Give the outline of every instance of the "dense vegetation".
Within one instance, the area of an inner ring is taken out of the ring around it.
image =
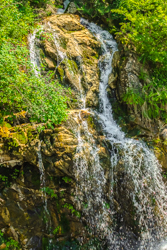
[[[4,116],[11,115],[24,110],[30,116],[32,121],[56,123],[60,123],[66,116],[66,103],[67,99],[64,94],[64,89],[56,82],[52,80],[52,76],[48,74],[47,78],[36,77],[32,69],[29,59],[29,53],[27,43],[27,37],[28,33],[33,31],[36,17],[35,12],[36,8],[43,7],[47,4],[48,0],[33,0],[29,1],[7,0],[2,0],[0,4],[0,27],[1,31],[0,36],[0,95],[1,99],[0,106],[0,118],[2,122]],[[167,110],[166,106],[167,100],[167,86],[166,82],[167,60],[167,8],[166,3],[162,0],[143,0],[139,1],[129,0],[86,0],[81,5],[81,1],[76,0],[83,12],[95,19],[103,20],[109,29],[113,28],[112,19],[116,25],[115,32],[118,39],[122,42],[124,49],[134,51],[145,65],[149,65],[149,74],[150,82],[144,83],[145,78],[149,77],[145,75],[141,75],[143,82],[143,88],[141,92],[137,89],[129,89],[124,97],[124,101],[131,106],[136,106],[143,111],[143,115],[148,118],[156,118],[167,119]]]
[[[105,20],[105,24],[108,24],[108,28],[111,29],[111,20],[114,20],[114,24],[116,25],[115,34],[117,38],[121,41],[125,50],[133,52],[138,55],[139,60],[149,68],[149,76],[147,75],[141,74],[141,79],[143,82],[143,87],[142,91],[135,89],[129,89],[124,97],[124,101],[131,106],[136,106],[139,110],[143,109],[143,115],[148,118],[160,118],[167,121],[167,109],[166,105],[167,101],[167,85],[166,81],[167,63],[167,6],[165,1],[161,0],[143,0],[139,1],[131,0],[92,0],[90,1],[86,0],[80,9],[86,14],[97,20]],[[149,84],[143,80],[150,78]],[[76,0],[78,4],[80,3]]]
[[[34,28],[36,15],[34,13],[35,7],[40,7],[45,5],[47,1],[45,0],[18,1],[14,0],[2,0],[0,4],[0,64],[0,118],[2,123],[4,116],[11,115],[11,120],[15,113],[25,111],[29,116],[31,121],[46,122],[49,124],[59,123],[66,118],[66,110],[67,106],[66,103],[67,99],[64,94],[63,96],[64,90],[58,83],[53,80],[52,74],[48,74],[47,77],[35,76],[32,66],[29,59],[29,53],[27,41],[27,36]]]
[[[143,109],[145,117],[152,118],[161,118],[167,121],[167,111],[166,107],[167,99],[167,86],[166,82],[167,60],[167,7],[165,2],[161,0],[143,0],[139,2],[131,0],[122,1],[119,9],[113,11],[119,14],[124,16],[124,22],[121,23],[121,28],[117,35],[125,46],[132,51],[136,52],[143,63],[149,64],[150,72],[150,82],[143,85],[142,93],[134,89],[130,89],[127,93],[124,99],[127,103],[131,105],[135,105],[139,104],[138,107]],[[141,75],[142,81],[149,76]]]

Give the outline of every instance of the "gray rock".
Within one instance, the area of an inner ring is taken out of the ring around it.
[[[75,3],[73,2],[71,2],[68,6],[66,12],[67,13],[75,14],[78,10],[77,11],[77,7]]]

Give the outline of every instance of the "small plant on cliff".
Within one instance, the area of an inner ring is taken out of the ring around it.
[[[18,242],[12,239],[13,238],[8,238],[8,239],[4,237],[4,235],[2,231],[0,231],[0,249],[9,250],[15,250],[20,249]]]
[[[162,176],[166,179],[167,179],[167,172],[163,172]]]
[[[65,182],[66,183],[68,183],[72,181],[72,179],[67,176],[62,178]]]

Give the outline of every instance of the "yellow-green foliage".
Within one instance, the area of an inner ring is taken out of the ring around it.
[[[74,74],[78,72],[78,67],[75,61],[71,60],[70,60],[66,58],[64,61],[65,65],[69,70],[70,72]]]
[[[18,131],[20,132],[13,133],[12,136],[13,138],[17,139],[20,144],[26,144],[28,140],[26,135],[24,131]]]
[[[118,9],[113,9],[112,12],[117,14],[124,18],[123,22],[120,24],[121,28],[117,33],[117,37],[124,44],[124,48],[135,52],[139,55],[142,62],[150,65],[150,79],[149,83],[145,81],[145,77],[141,77],[141,81],[143,81],[143,86],[142,90],[132,88],[128,90],[124,97],[124,101],[135,108],[137,108],[140,113],[142,109],[143,115],[148,118],[158,118],[163,119],[167,121],[167,110],[166,106],[167,100],[167,83],[166,79],[167,63],[167,6],[165,1],[161,0],[143,0],[139,1],[131,0],[122,0],[120,5]]]
[[[122,42],[127,45],[132,49],[137,51],[141,54],[144,59],[150,60],[161,65],[161,67],[167,67],[167,52],[166,54],[167,46],[167,8],[166,1],[160,0],[142,0],[138,1],[132,0],[122,0],[119,9],[114,9],[111,11],[124,16],[124,22],[121,23],[121,29],[116,35],[121,38]]]
[[[53,124],[58,124],[67,117],[66,110],[67,106],[66,103],[68,99],[64,93],[64,89],[58,83],[53,80],[53,74],[49,73],[44,77],[40,76],[36,77],[32,69],[32,66],[29,60],[29,51],[26,43],[28,34],[33,28],[35,17],[31,5],[40,5],[47,2],[43,0],[19,1],[11,0],[2,0],[0,3],[0,77],[0,122],[2,122],[5,115],[12,115],[23,110],[28,113],[32,122],[36,121],[39,122],[46,122],[50,127]]]
[[[57,69],[59,73],[61,81],[63,82],[64,76],[64,71],[60,65],[59,65]]]

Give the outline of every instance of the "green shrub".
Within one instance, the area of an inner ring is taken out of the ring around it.
[[[8,238],[8,239],[4,237],[4,233],[3,235],[2,231],[0,231],[0,245],[4,244],[3,243],[7,246],[3,249],[6,250],[15,250],[20,249],[18,242],[12,239],[13,238]]]
[[[31,7],[28,1],[2,0],[0,4],[0,30],[1,28],[0,37],[0,120],[2,121],[4,116],[9,115],[11,116],[18,112],[24,110],[30,118],[31,122],[47,122],[47,125],[58,124],[67,117],[66,108],[67,97],[66,96],[67,91],[54,80],[53,74],[49,73],[46,77],[36,77],[29,59],[29,51],[27,47],[27,35],[33,28],[35,16]],[[47,1],[35,1],[35,0],[30,3],[43,4]]]
[[[30,0],[30,4],[33,6],[40,7],[45,7],[48,2],[49,4],[49,0]]]
[[[21,4],[16,4],[16,1],[12,0],[1,0],[0,5],[0,31],[1,29],[0,36],[0,46],[5,41],[16,39],[17,41],[21,41],[22,40],[24,36],[26,36],[29,30],[32,29],[32,25],[34,24],[34,18],[35,16],[31,7],[30,6],[28,0],[23,6],[22,2],[17,2]]]
[[[117,9],[113,9],[112,12],[124,16],[124,22],[121,23],[121,28],[117,35],[125,45],[127,45],[129,49],[133,50],[140,54],[142,59],[145,60],[151,61],[160,67],[166,69],[167,65],[167,55],[166,51],[167,47],[167,6],[165,1],[161,0],[143,0],[139,1],[129,0],[121,0],[121,6]]]
[[[43,122],[47,122],[59,124],[63,120],[67,117],[66,110],[67,106],[66,104],[67,98],[65,95],[65,90],[56,82],[52,80],[53,76],[50,72],[45,78],[40,77],[36,77],[32,69],[31,71],[32,65],[28,59],[29,55],[29,52],[25,45],[21,43],[15,43],[5,42],[1,45],[0,56],[0,110],[1,118],[6,115],[10,115],[20,111],[25,110],[31,117],[31,121]]]
[[[134,51],[138,55],[140,60],[150,66],[150,75],[151,81],[149,84],[144,83],[142,91],[140,91],[133,89],[129,89],[124,97],[124,101],[128,104],[132,106],[136,109],[141,110],[143,116],[152,119],[159,118],[167,121],[167,86],[166,82],[167,60],[167,7],[166,2],[159,0],[143,0],[139,1],[129,0],[122,0],[120,5],[118,9],[110,10],[114,13],[118,13],[117,14],[125,17],[122,23],[120,23],[120,29],[117,33],[117,38],[124,44],[124,48],[128,50]]]
[[[143,118],[152,119],[161,119],[166,121],[167,123],[167,87],[163,82],[163,80],[160,84],[154,77],[151,83],[150,81],[150,84],[145,84],[142,89],[142,90],[135,89],[133,88],[129,88],[123,98],[123,102],[124,101],[129,105],[133,107],[136,112],[140,112],[142,114]]]

